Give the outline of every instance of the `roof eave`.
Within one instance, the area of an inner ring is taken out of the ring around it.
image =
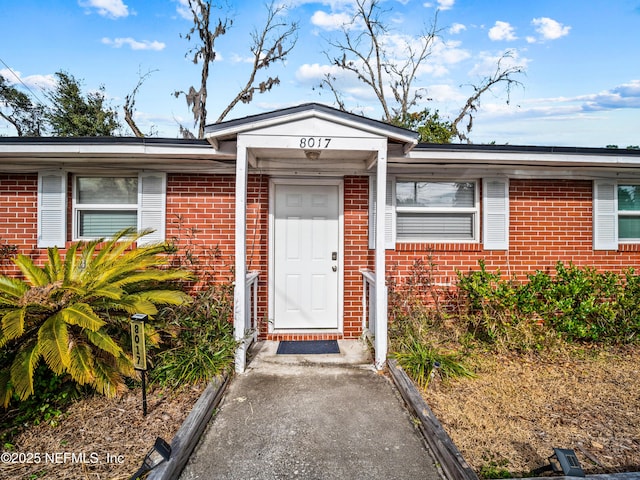
[[[640,150],[566,147],[528,146],[465,145],[460,144],[448,145],[420,144],[406,156],[406,162],[415,164],[424,161],[437,163],[458,164],[526,165],[579,167],[584,166],[603,166],[610,167],[619,165],[630,166],[640,166]]]

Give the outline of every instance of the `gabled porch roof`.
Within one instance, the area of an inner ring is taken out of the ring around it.
[[[411,150],[418,143],[419,133],[377,120],[346,112],[318,103],[308,103],[299,105],[209,125],[205,126],[205,136],[215,147],[218,142],[233,139],[239,134],[257,131],[286,124],[290,125],[310,119],[324,120],[338,127],[345,127],[378,137],[386,137],[390,143],[402,145],[405,153]]]

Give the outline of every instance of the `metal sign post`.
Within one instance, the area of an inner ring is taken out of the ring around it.
[[[141,371],[143,403],[143,416],[147,416],[146,380],[146,372],[147,368],[145,340],[145,322],[148,318],[148,315],[144,314],[135,314],[131,316],[131,326],[132,348],[134,369]]]

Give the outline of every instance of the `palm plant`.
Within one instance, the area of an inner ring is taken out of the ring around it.
[[[22,273],[23,279],[0,276],[0,359],[6,360],[0,366],[0,400],[6,408],[14,394],[22,401],[34,393],[34,372],[41,359],[54,374],[67,374],[80,385],[91,385],[95,390],[111,397],[124,388],[124,377],[133,377],[135,372],[124,342],[129,338],[129,314],[142,313],[152,316],[157,313],[156,305],[170,304],[179,305],[192,301],[190,297],[167,282],[191,279],[192,274],[187,271],[167,268],[166,246],[162,244],[134,247],[135,242],[146,233],[124,230],[108,241],[100,240],[73,243],[63,257],[56,247],[48,249],[48,259],[42,267],[36,265],[31,258],[20,254],[13,260]],[[147,340],[152,343],[157,339],[157,333],[147,324]]]

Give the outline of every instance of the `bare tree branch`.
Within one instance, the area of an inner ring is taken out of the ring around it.
[[[341,38],[337,40],[327,40],[328,45],[340,53],[335,56],[325,53],[331,65],[353,76],[370,89],[380,104],[384,121],[406,127],[413,122],[417,113],[424,122],[424,127],[431,131],[435,126],[438,133],[437,138],[458,138],[462,141],[469,141],[468,135],[473,125],[473,114],[478,108],[481,97],[498,83],[506,84],[508,95],[512,86],[522,84],[512,77],[524,71],[522,66],[503,68],[503,60],[508,54],[498,61],[496,72],[478,85],[472,85],[474,93],[466,102],[457,118],[452,122],[440,119],[438,111],[423,108],[422,102],[432,100],[426,97],[427,91],[425,87],[416,86],[421,69],[431,55],[441,34],[437,27],[438,13],[434,16],[431,27],[415,39],[409,39],[405,36],[391,36],[385,23],[381,20],[384,12],[381,7],[382,0],[355,0],[355,12],[350,21],[341,27]],[[339,109],[345,110],[345,101],[339,86],[342,77],[329,73],[322,78],[318,87],[330,90]],[[468,118],[466,133],[460,131],[458,127],[463,118]],[[394,46],[389,42],[399,39],[405,44],[396,46],[395,50],[402,53],[394,54]],[[441,135],[449,127],[450,135]]]
[[[273,86],[280,84],[279,77],[269,77],[255,86],[256,76],[262,70],[266,69],[274,63],[280,61],[284,61],[295,45],[297,38],[298,26],[297,22],[288,23],[283,21],[279,21],[279,16],[286,7],[277,5],[273,2],[266,6],[268,12],[266,23],[259,33],[256,29],[252,34],[252,42],[251,50],[253,57],[253,63],[251,72],[245,85],[236,96],[222,112],[215,123],[220,123],[239,102],[247,104],[252,101],[255,93],[264,93],[271,90]]]
[[[498,60],[495,72],[483,80],[480,85],[472,85],[474,94],[468,98],[465,104],[456,118],[452,123],[452,128],[454,135],[458,137],[460,141],[470,143],[468,136],[473,126],[473,116],[479,107],[481,96],[492,89],[496,85],[501,83],[506,84],[507,94],[507,104],[510,100],[510,94],[512,86],[522,86],[522,83],[512,78],[514,74],[519,74],[524,72],[523,66],[511,66],[503,69],[503,61],[507,58],[512,58],[512,52],[507,52]],[[466,116],[468,118],[466,128],[466,132],[459,129],[459,125]]]
[[[342,111],[347,111],[343,96],[341,92],[335,87],[336,78],[328,72],[318,86],[321,89],[328,88],[331,93],[333,94],[335,103],[336,103],[338,109]]]
[[[438,37],[437,22],[437,11],[431,27],[431,28],[419,38],[419,46],[416,50],[411,44],[406,44],[407,58],[405,62],[401,64],[394,62],[388,62],[385,69],[391,78],[391,89],[398,107],[393,108],[393,118],[404,118],[418,102],[424,98],[424,89],[414,89],[414,84],[419,70],[421,66],[431,54],[434,43]]]
[[[216,57],[215,46],[216,39],[225,34],[232,25],[232,20],[228,18],[218,19],[214,30],[210,31],[210,21],[211,9],[213,5],[211,0],[188,0],[189,8],[192,14],[194,26],[182,37],[190,41],[196,33],[201,42],[188,51],[186,56],[192,55],[192,60],[194,64],[202,63],[200,88],[196,90],[192,85],[187,92],[175,90],[174,95],[177,99],[180,95],[184,95],[188,105],[191,109],[194,117],[194,124],[197,129],[197,138],[203,138],[207,114],[206,106],[207,96],[207,83],[209,75],[209,65],[214,62]],[[221,9],[220,5],[215,5],[216,8]]]
[[[383,50],[380,44],[380,40],[387,32],[386,27],[380,20],[379,0],[355,0],[355,12],[350,22],[342,26],[343,41],[329,41],[330,46],[342,52],[342,57],[333,57],[327,56],[332,64],[355,75],[357,79],[371,88],[383,109],[385,120],[392,117],[385,97],[383,71],[385,71],[385,62]],[[337,88],[334,82],[336,78],[328,75],[322,80],[321,85],[325,85],[337,98]],[[359,34],[353,33],[362,28]],[[344,103],[338,103],[344,107]]]
[[[144,137],[145,135],[139,128],[133,118],[135,105],[135,97],[139,89],[149,76],[157,70],[151,70],[142,75],[139,74],[139,78],[136,86],[130,94],[126,95],[123,107],[125,120],[133,132],[136,137]]]

